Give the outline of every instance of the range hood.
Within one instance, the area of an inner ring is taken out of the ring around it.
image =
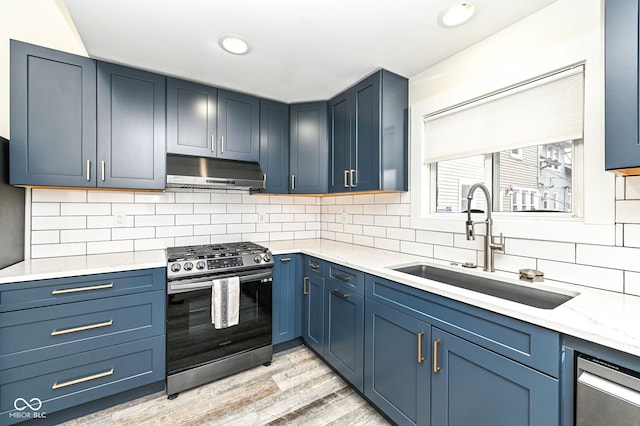
[[[167,188],[233,189],[256,191],[260,189],[265,189],[265,178],[258,163],[228,160],[172,154],[167,154]]]

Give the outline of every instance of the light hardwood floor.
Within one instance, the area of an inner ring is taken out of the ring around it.
[[[123,404],[65,423],[66,426],[90,425],[132,425],[236,425],[240,426],[255,425],[386,425],[390,424],[328,367],[308,349],[301,346],[274,355],[272,365],[268,367],[261,366],[182,393],[175,400],[168,400],[165,393],[159,393]]]

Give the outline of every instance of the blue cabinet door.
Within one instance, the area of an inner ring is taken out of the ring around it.
[[[290,125],[291,129],[290,146],[290,167],[289,192],[297,194],[321,194],[327,192],[328,170],[327,102],[313,102],[312,103],[294,104],[290,105]]]
[[[352,191],[366,191],[380,189],[380,176],[382,172],[380,165],[381,130],[380,125],[380,73],[378,73],[358,84],[353,91],[355,99],[355,119],[356,137],[352,146],[352,157],[351,166],[354,172]],[[402,144],[395,147],[402,152]],[[388,133],[392,129],[386,129]]]
[[[10,182],[14,185],[24,185],[96,187],[96,64],[91,59],[16,41],[11,39],[10,86],[11,129],[10,158]]]
[[[364,297],[360,294],[354,292],[352,288],[335,282],[335,280],[325,280],[325,289],[327,309],[325,321],[324,358],[330,364],[354,387],[363,393],[364,349]]]
[[[104,62],[98,62],[97,104],[98,124],[98,173],[97,186],[109,188],[165,189],[166,177],[165,166],[166,162],[165,133],[165,76]]]
[[[605,169],[609,170],[622,169],[634,169],[640,167],[639,120],[639,110],[638,106],[639,94],[639,70],[638,66],[639,62],[638,50],[639,42],[639,6],[637,0],[606,0],[605,5]],[[629,174],[639,174],[637,169]]]
[[[319,354],[323,354],[324,334],[324,318],[325,308],[324,279],[320,276],[307,271],[303,280],[303,325],[302,336],[306,343]]]
[[[218,90],[218,119],[217,128],[218,132],[216,152],[218,158],[255,162],[259,162],[259,130],[260,116],[259,109],[260,105],[257,97],[224,90]]]
[[[354,97],[352,91],[332,99],[329,103],[330,131],[329,192],[348,192],[351,190],[352,148],[352,142],[355,138],[353,120],[355,109]]]
[[[296,324],[302,319],[299,311],[301,307],[297,302],[300,291],[295,287],[300,287],[298,270],[299,262],[299,255],[278,255],[274,256],[273,281],[273,303],[272,307],[273,331],[273,345],[291,340],[299,336],[300,326]]]
[[[216,157],[217,103],[217,89],[192,82],[171,78],[167,78],[167,104],[166,108],[167,120],[167,152],[177,154],[192,155],[206,157]]]
[[[464,426],[468,425],[489,426],[533,425],[546,426],[559,424],[559,384],[558,380],[441,330],[433,327],[432,334],[434,356],[431,399],[432,413],[431,424],[438,425]]]
[[[430,325],[371,300],[367,300],[365,310],[364,395],[370,400],[398,425],[428,425],[430,417],[430,376],[431,356],[428,350],[430,339]]]
[[[265,193],[278,193],[285,194],[289,192],[289,137],[290,133],[289,128],[289,105],[267,100],[260,100],[260,165],[262,170],[265,175],[266,185]]]

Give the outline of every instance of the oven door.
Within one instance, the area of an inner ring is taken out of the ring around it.
[[[218,274],[213,276],[172,281],[168,285],[172,292],[167,296],[167,374],[171,375],[215,361],[271,344],[272,340],[272,269],[268,268],[239,274]],[[237,275],[240,279],[240,293],[239,324],[228,328],[216,329],[211,321],[211,280]]]

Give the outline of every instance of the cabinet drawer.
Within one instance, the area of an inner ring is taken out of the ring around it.
[[[135,293],[157,290],[164,290],[166,286],[166,268],[156,268],[114,273],[110,273],[16,283],[0,285],[0,312],[4,312],[79,301]]]
[[[305,264],[304,268],[305,274],[314,274],[320,276],[324,276],[325,262],[321,260],[315,258],[309,257],[305,257]]]
[[[541,327],[471,306],[391,281],[370,275],[366,275],[366,296],[371,299],[434,325],[446,331],[557,378],[559,374],[560,362],[560,337],[558,333]]]
[[[329,273],[328,273],[330,281],[332,280],[338,282],[343,285],[360,294],[364,294],[364,273],[362,272],[347,268],[334,264],[329,263],[328,265]]]
[[[32,309],[2,314],[0,330],[0,370],[59,357],[72,353],[86,351],[134,340],[163,334],[165,321],[165,292],[158,291],[145,293],[79,302],[69,304]]]
[[[165,376],[165,346],[164,335],[109,347],[11,369],[0,371],[0,418],[15,422],[20,421],[17,417],[19,413],[14,406],[14,402],[19,406],[18,397],[27,402],[37,397],[42,404],[36,411],[50,413],[141,386],[163,380]]]

